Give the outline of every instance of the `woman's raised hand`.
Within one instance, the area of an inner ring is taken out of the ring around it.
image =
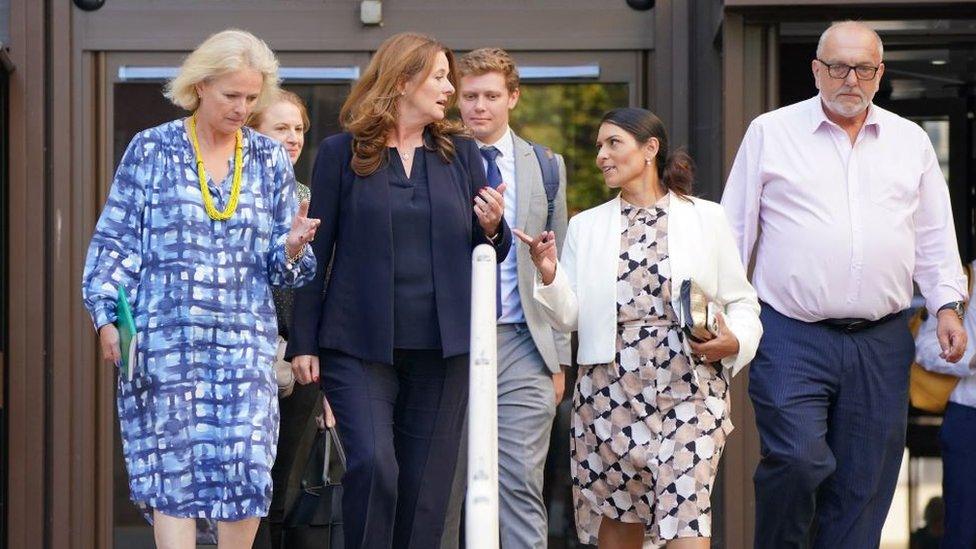
[[[303,200],[299,205],[298,211],[293,219],[291,229],[287,237],[286,244],[286,250],[289,257],[294,257],[300,252],[305,244],[313,240],[317,229],[320,223],[320,219],[310,218],[307,217],[309,206],[309,200]]]
[[[493,237],[497,234],[505,209],[504,195],[506,184],[502,183],[497,189],[486,186],[482,188],[474,199],[474,203],[473,210],[485,235]]]
[[[534,238],[520,230],[512,228],[512,232],[523,242],[529,247],[530,256],[541,276],[543,284],[547,285],[552,283],[555,276],[557,263],[556,244],[555,235],[553,231],[544,231],[539,236]]]

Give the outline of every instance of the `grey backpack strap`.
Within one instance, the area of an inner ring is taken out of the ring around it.
[[[552,222],[554,214],[555,199],[558,192],[559,184],[559,170],[557,160],[555,155],[550,148],[532,142],[532,146],[540,166],[547,199],[547,217],[545,226],[545,230],[548,231],[552,229]]]

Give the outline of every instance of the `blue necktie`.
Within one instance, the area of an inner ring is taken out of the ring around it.
[[[496,189],[502,182],[502,176],[496,160],[501,153],[495,146],[485,146],[480,148],[480,152],[486,162],[486,173],[489,186]],[[496,269],[496,319],[501,317],[502,313],[502,304],[500,282],[500,264]]]
[[[496,160],[501,153],[495,146],[486,146],[480,148],[481,154],[486,161],[487,180],[490,187],[497,188],[502,182],[502,176]]]

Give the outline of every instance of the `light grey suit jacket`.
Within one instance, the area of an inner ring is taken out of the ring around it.
[[[554,331],[533,295],[536,270],[530,258],[528,247],[516,238],[517,269],[519,294],[527,325],[537,348],[551,372],[559,371],[560,364],[571,365],[570,335]],[[531,144],[513,133],[515,162],[516,194],[516,220],[508,220],[511,226],[534,236],[545,230],[548,205],[540,166]],[[556,155],[559,171],[559,189],[555,199],[552,229],[555,233],[558,251],[562,250],[567,228],[566,181],[565,163],[561,155]]]

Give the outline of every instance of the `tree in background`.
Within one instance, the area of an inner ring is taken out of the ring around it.
[[[596,150],[595,143],[600,119],[608,110],[629,105],[628,85],[624,83],[617,84],[595,83],[577,84],[522,84],[520,102],[512,118],[512,124],[515,132],[532,141],[546,145],[565,157],[567,172],[567,204],[570,217],[579,212],[609,200],[616,193],[607,188],[595,163]]]

